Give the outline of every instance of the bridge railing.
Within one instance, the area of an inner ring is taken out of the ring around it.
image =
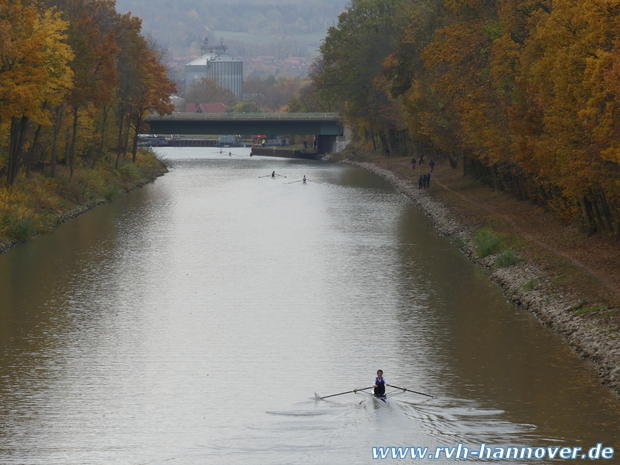
[[[338,121],[342,119],[340,113],[195,113],[177,112],[170,115],[162,116],[156,114],[148,116],[147,120],[161,119],[162,120],[289,120],[309,120]]]

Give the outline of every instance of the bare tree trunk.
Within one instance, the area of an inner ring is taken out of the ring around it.
[[[379,137],[381,144],[383,148],[384,153],[388,156],[389,156],[389,144],[388,139],[384,133],[382,131],[380,134],[379,132]]]
[[[26,172],[26,176],[29,177],[33,159],[42,127],[39,123],[35,132],[33,140],[28,152],[25,162]]]
[[[56,110],[56,121],[54,126],[53,135],[52,149],[51,160],[51,177],[55,177],[56,173],[57,155],[57,150],[60,128],[62,120],[63,106],[59,105]]]
[[[597,195],[600,201],[600,204],[604,219],[605,219],[606,225],[610,232],[614,233],[613,217],[610,210],[606,197],[605,192],[602,188],[597,188]]]
[[[139,112],[135,117],[135,124],[133,137],[132,144],[132,162],[136,164],[137,158],[137,152],[139,135],[140,129],[143,123],[143,117]]]
[[[73,107],[73,120],[72,135],[69,153],[69,158],[68,162],[70,173],[70,179],[72,179],[74,174],[75,160],[75,152],[77,136],[77,132],[79,112],[78,107]]]
[[[18,118],[15,117],[11,119],[10,135],[9,154],[7,177],[7,182],[10,187],[14,184],[18,172],[21,153],[29,120],[27,116],[23,116]]]
[[[589,201],[584,197],[582,197],[580,202],[582,208],[582,212],[585,223],[587,235],[590,236],[594,234],[596,230],[594,225],[594,221],[592,218],[589,205]]]
[[[132,115],[130,113],[127,118],[126,126],[126,130],[124,134],[123,149],[123,153],[122,151],[123,158],[125,158],[127,154],[127,150],[129,145],[130,133],[131,123],[131,119]]]
[[[489,166],[489,170],[493,185],[493,189],[497,191],[501,190],[501,186],[499,184],[499,179],[497,169],[497,165],[493,165]]]
[[[116,152],[115,169],[118,169],[119,160],[122,148],[123,130],[124,125],[125,113],[121,112],[119,120],[119,127],[117,145]]]
[[[93,169],[95,169],[97,163],[99,158],[103,155],[104,151],[105,141],[105,134],[107,119],[109,113],[110,107],[104,104],[102,112],[102,119],[100,139],[97,151],[96,151],[91,167]]]
[[[452,169],[456,169],[458,166],[458,158],[451,152],[447,152],[446,155],[448,159],[450,165]],[[465,165],[464,158],[463,160],[463,165]]]
[[[375,136],[374,132],[371,131],[371,135],[373,146],[374,151],[378,150],[377,149],[376,143]]]
[[[604,221],[600,210],[596,193],[595,193],[591,187],[589,190],[592,197],[591,203],[592,209],[594,213],[594,217],[597,225],[597,229],[604,230],[606,229],[606,225]]]

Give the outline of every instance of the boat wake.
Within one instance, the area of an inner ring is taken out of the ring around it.
[[[273,415],[277,415],[299,417],[318,416],[332,414],[334,411],[324,410],[293,410],[289,411],[266,411],[267,414]]]

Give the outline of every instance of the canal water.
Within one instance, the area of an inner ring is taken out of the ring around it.
[[[54,233],[16,247],[0,256],[0,464],[373,464],[373,447],[428,447],[434,455],[441,446],[449,452],[460,443],[470,451],[478,451],[482,443],[494,448],[513,446],[529,448],[535,452],[581,447],[586,455],[591,447],[618,447],[620,409],[611,394],[599,385],[593,371],[530,315],[508,304],[482,271],[469,263],[446,238],[439,237],[414,205],[374,174],[353,167],[321,162],[250,157],[248,149],[161,148],[160,153],[175,165],[171,172],[154,183],[64,224]],[[370,386],[379,367],[389,383],[433,396],[404,393],[390,398],[387,406],[361,391],[316,401],[315,393],[323,396]],[[418,463],[454,463],[441,450],[434,459],[405,461]],[[558,463],[547,458],[512,460],[511,463]],[[584,463],[580,452],[561,463]],[[471,456],[463,463],[501,463],[501,459],[483,462]],[[617,455],[605,463],[619,463]]]

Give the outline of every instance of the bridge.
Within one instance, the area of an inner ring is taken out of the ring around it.
[[[306,135],[329,136],[334,137],[343,135],[342,117],[337,113],[192,113],[174,113],[167,116],[150,115],[147,119],[151,133],[160,134],[199,135],[251,134]]]

